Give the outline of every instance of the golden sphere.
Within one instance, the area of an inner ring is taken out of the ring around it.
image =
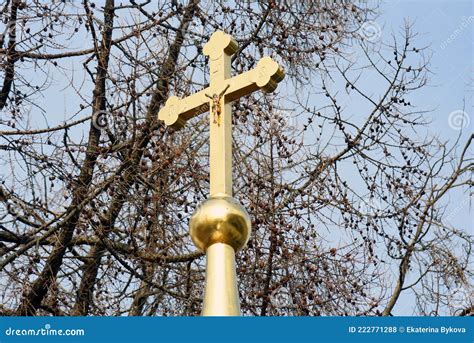
[[[249,238],[251,230],[251,223],[249,215],[243,206],[239,204],[237,200],[229,196],[224,194],[211,197],[200,204],[190,219],[190,234],[195,245],[201,250],[205,252],[208,247],[215,243],[225,243],[233,247],[235,251],[242,249],[246,244]]]

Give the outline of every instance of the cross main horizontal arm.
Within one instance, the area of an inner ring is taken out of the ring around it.
[[[271,92],[276,89],[277,83],[283,79],[284,73],[277,63],[269,57],[264,57],[258,63],[256,68],[231,78],[224,80],[224,85],[221,90],[214,87],[209,87],[187,97],[182,99],[175,96],[170,97],[167,101],[164,107],[160,110],[158,115],[159,119],[165,121],[165,124],[174,128],[179,129],[183,127],[187,121],[200,114],[208,111],[210,99],[215,94],[219,94],[228,86],[224,95],[224,101],[226,104],[260,89],[267,92]]]

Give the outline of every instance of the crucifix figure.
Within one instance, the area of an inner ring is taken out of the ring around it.
[[[238,49],[237,42],[229,35],[221,31],[215,31],[202,51],[209,57],[210,69],[210,86],[183,99],[173,96],[168,99],[165,105],[159,112],[158,117],[167,125],[177,129],[183,128],[187,121],[200,114],[209,111],[210,119],[210,197],[199,205],[190,220],[190,233],[193,241],[198,248],[206,253],[206,282],[202,314],[211,316],[240,315],[240,309],[235,264],[235,253],[246,245],[251,231],[250,217],[244,208],[232,196],[232,131],[231,102],[260,89],[266,92],[273,92],[284,77],[284,73],[277,63],[269,57],[262,58],[254,69],[231,78],[231,57]]]

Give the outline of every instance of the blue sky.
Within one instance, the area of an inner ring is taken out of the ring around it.
[[[430,69],[432,73],[427,87],[415,94],[417,104],[434,110],[428,115],[432,120],[429,129],[430,133],[452,144],[459,134],[459,130],[449,125],[449,115],[456,111],[463,111],[470,125],[463,129],[461,143],[466,142],[467,137],[473,132],[474,110],[473,106],[474,94],[474,65],[473,42],[474,23],[473,2],[468,0],[460,1],[435,1],[422,0],[418,1],[393,1],[384,3],[381,8],[382,12],[381,16],[376,20],[382,26],[382,38],[389,36],[392,31],[397,31],[406,19],[414,24],[414,31],[420,33],[416,40],[420,46],[428,46],[432,54]],[[458,212],[464,215],[452,217],[452,223],[472,232],[473,227],[472,214],[468,201],[464,201],[469,194],[458,194],[451,198],[451,205],[463,203],[463,208]]]
[[[417,40],[428,46],[432,53],[431,66],[431,85],[425,89],[422,95],[427,104],[437,106],[433,114],[433,131],[439,130],[443,137],[453,138],[457,135],[456,131],[446,131],[446,119],[452,111],[463,109],[463,101],[467,101],[465,110],[472,119],[473,92],[473,74],[474,70],[473,57],[473,31],[474,25],[473,2],[468,0],[462,1],[427,1],[399,1],[387,2],[382,5],[382,14],[378,21],[385,25],[383,29],[383,35],[387,34],[389,30],[397,30],[406,18],[415,24],[415,31],[420,32]],[[470,130],[465,131],[472,131],[472,120],[471,121]]]
[[[420,34],[415,41],[420,46],[428,46],[431,53],[430,77],[428,86],[414,94],[416,105],[434,110],[428,115],[433,121],[428,128],[430,134],[437,136],[452,145],[460,133],[456,125],[450,125],[450,114],[454,112],[451,116],[460,115],[470,124],[463,129],[461,143],[466,142],[467,137],[473,132],[474,110],[473,106],[474,90],[474,65],[473,42],[474,23],[473,2],[468,0],[464,1],[387,1],[381,5],[381,14],[376,20],[382,29],[381,39],[390,38],[391,33],[399,31],[406,19],[414,24],[414,31]],[[450,194],[448,200],[447,214],[449,223],[473,234],[473,213],[469,194],[456,191]],[[405,294],[395,308],[394,314],[401,315],[412,315],[412,308],[411,295]]]
[[[428,129],[429,134],[437,136],[442,140],[452,144],[461,132],[450,124],[450,113],[460,114],[471,124],[463,129],[461,143],[473,132],[474,114],[473,102],[474,98],[474,70],[473,37],[474,23],[473,2],[469,0],[461,1],[435,1],[431,0],[409,1],[398,1],[387,1],[381,4],[381,14],[374,21],[380,29],[381,39],[390,39],[393,32],[399,34],[406,20],[414,24],[413,30],[419,34],[415,41],[418,47],[428,46],[431,58],[429,85],[413,95],[414,103],[421,108],[434,110],[427,116],[433,120]],[[32,127],[39,128],[56,125],[66,119],[70,119],[79,109],[80,100],[77,96],[61,91],[65,80],[60,76],[55,80],[50,80],[54,86],[45,93],[45,98],[39,101],[45,110],[43,117],[38,110],[33,109]],[[473,226],[471,205],[468,194],[457,191],[452,192],[448,200],[449,223],[472,233]],[[409,296],[405,296],[395,310],[396,315],[412,315],[412,308]],[[72,134],[78,139],[86,134],[86,125],[76,128]],[[74,70],[75,80],[87,77],[82,70]],[[72,69],[72,61],[59,61],[60,64]],[[377,94],[377,85],[373,84],[367,91]],[[73,119],[83,118],[85,112],[81,113]],[[81,46],[82,42],[71,42],[75,46]],[[357,110],[359,104],[350,104]],[[344,90],[344,84],[340,84],[340,89]],[[31,77],[37,71],[31,70]]]

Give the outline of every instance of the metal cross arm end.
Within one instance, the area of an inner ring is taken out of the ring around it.
[[[180,118],[180,114],[181,100],[178,96],[172,96],[167,99],[165,106],[159,111],[158,118],[163,121],[164,121],[167,126],[171,126],[175,129],[179,129],[185,126],[186,120]]]
[[[183,99],[176,96],[172,96],[166,101],[165,106],[161,108],[158,114],[158,119],[164,121],[166,125],[178,130],[184,127],[187,121],[197,115],[209,111],[209,101],[206,96],[207,89],[204,89]]]
[[[229,35],[222,31],[218,30],[212,34],[209,41],[205,44],[202,52],[212,60],[218,60],[225,52],[225,55],[230,56],[237,52],[238,48],[238,44],[233,37]]]
[[[283,80],[285,74],[282,68],[270,57],[266,56],[261,59],[257,64],[257,66],[254,70],[252,77],[252,81],[255,82],[258,87],[267,93],[272,92],[276,89],[279,82]]]
[[[246,72],[225,80],[230,85],[224,95],[226,103],[234,101],[242,97],[250,94],[261,89],[262,90],[267,93],[272,92],[276,89],[279,82],[282,81],[285,75],[284,70],[271,58],[267,56],[262,58],[257,64],[255,68]]]

